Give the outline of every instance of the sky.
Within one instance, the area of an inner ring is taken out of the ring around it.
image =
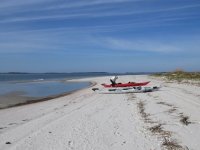
[[[200,71],[200,0],[0,0],[0,72],[105,72],[144,72],[167,71],[172,71],[176,69],[182,69],[186,71]]]

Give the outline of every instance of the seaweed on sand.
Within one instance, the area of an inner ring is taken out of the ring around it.
[[[152,133],[161,135],[163,137],[170,137],[171,136],[171,132],[163,130],[162,124],[157,124],[159,125],[156,125],[152,127],[149,128],[149,129]]]
[[[162,146],[163,146],[168,150],[184,150],[184,149],[181,145],[180,146],[176,140],[172,140],[169,138],[164,138],[164,140],[162,144]]]

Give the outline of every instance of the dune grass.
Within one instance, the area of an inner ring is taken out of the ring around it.
[[[164,73],[159,73],[153,74],[153,76],[158,77],[164,77],[168,79],[169,80],[175,80],[179,81],[186,80],[199,80],[200,82],[200,72],[187,72],[179,70],[177,71],[170,72]]]

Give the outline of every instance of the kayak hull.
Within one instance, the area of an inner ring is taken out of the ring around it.
[[[119,87],[129,87],[140,86],[144,86],[148,84],[149,83],[151,82],[149,81],[147,82],[143,82],[137,83],[135,82],[123,83],[124,84],[120,83],[114,85],[114,86],[111,84],[102,84],[102,86],[104,86],[106,88]]]
[[[156,91],[160,89],[160,87],[155,86],[153,87],[139,87],[125,88],[121,89],[117,88],[112,89],[114,88],[110,89],[103,89],[93,88],[92,90],[99,93],[100,94],[119,94],[134,93],[140,93],[151,92]]]

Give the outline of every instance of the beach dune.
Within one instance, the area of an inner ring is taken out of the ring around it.
[[[155,92],[143,93],[115,94],[99,94],[93,91],[92,88],[102,88],[101,83],[109,83],[109,77],[100,77],[81,79],[75,81],[87,81],[96,82],[95,86],[80,90],[69,95],[51,100],[22,106],[4,109],[0,110],[0,150],[8,149],[15,150],[92,150],[148,150],[173,149],[189,149],[198,150],[200,146],[199,140],[200,136],[200,87],[188,84],[180,84],[173,82],[170,83],[166,81],[145,75],[132,75],[128,76],[119,76],[118,82],[124,82],[133,81],[137,82],[146,81],[152,81],[148,86],[161,86],[160,90]]]

